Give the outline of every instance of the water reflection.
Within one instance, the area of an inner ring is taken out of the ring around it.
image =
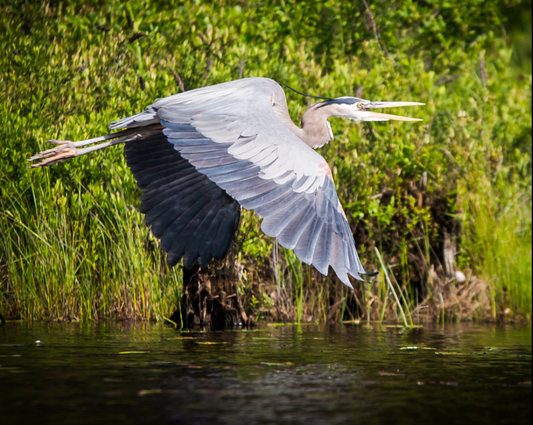
[[[0,329],[0,389],[3,423],[53,422],[57,424],[115,423],[240,424],[293,424],[416,423],[501,423],[518,424],[531,422],[531,328],[494,327],[467,325],[406,329],[395,327],[351,325],[324,326],[265,326],[253,331],[181,332],[161,324],[145,323],[106,323],[97,325],[9,323]]]

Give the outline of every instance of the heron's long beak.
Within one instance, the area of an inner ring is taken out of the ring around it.
[[[422,121],[422,119],[406,117],[389,114],[380,113],[371,111],[365,111],[364,114],[366,120],[371,121],[386,121],[390,120],[403,121]],[[414,102],[372,102],[368,108],[368,109],[389,108],[394,107],[413,106],[424,105],[424,103]]]

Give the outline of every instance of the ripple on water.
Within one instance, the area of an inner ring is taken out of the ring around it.
[[[161,324],[82,324],[32,325],[16,322],[0,327],[0,395],[3,423],[16,424],[38,423],[71,424],[105,423],[122,424],[160,423],[195,424],[349,424],[412,423],[449,424],[531,423],[531,328],[495,327],[473,325],[429,326],[407,330],[403,328],[346,324],[335,327],[307,326],[263,326],[256,332],[234,330],[221,332],[182,332]]]

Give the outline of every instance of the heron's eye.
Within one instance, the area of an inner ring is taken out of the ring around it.
[[[364,108],[363,107],[363,103],[362,102],[358,102],[356,106],[360,109]]]

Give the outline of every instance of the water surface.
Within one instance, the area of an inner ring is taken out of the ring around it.
[[[532,418],[531,385],[531,328],[470,325],[427,326],[408,330],[395,327],[353,325],[323,326],[263,326],[254,331],[183,332],[162,324],[146,323],[108,323],[92,325],[65,323],[34,324],[11,322],[0,328],[0,423],[5,424],[204,424],[452,424],[530,424]]]

